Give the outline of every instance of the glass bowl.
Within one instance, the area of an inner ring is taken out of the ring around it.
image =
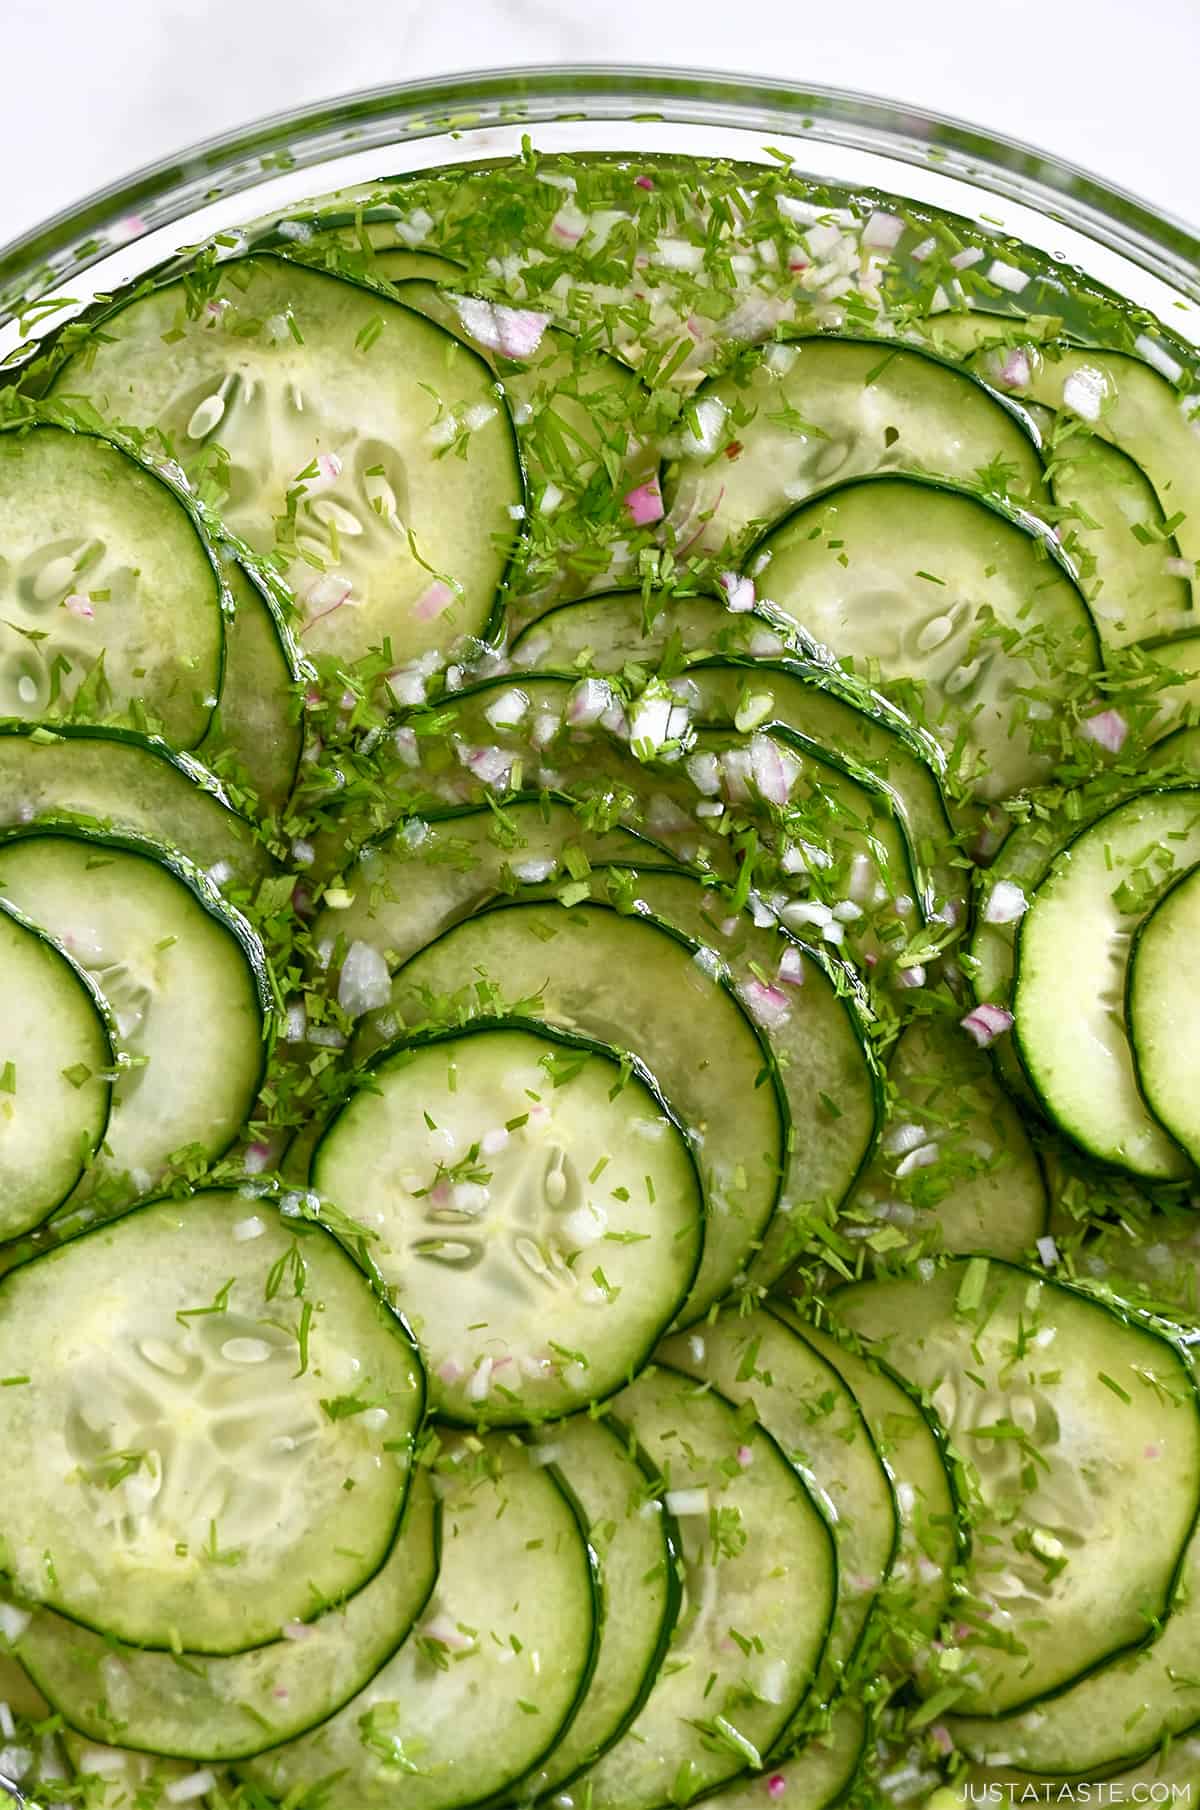
[[[990,233],[1016,238],[1157,317],[1177,341],[1200,344],[1200,240],[1190,227],[1094,177],[1032,148],[946,117],[843,91],[695,72],[615,67],[566,66],[479,72],[364,92],[272,117],[156,164],[84,200],[0,251],[0,359],[18,360],[29,343],[93,299],[164,263],[182,248],[255,219],[277,215],[314,196],[464,163],[490,162],[518,152],[526,134],[541,152],[700,156],[756,164],[782,154],[803,176],[842,188],[881,191],[966,217]]]

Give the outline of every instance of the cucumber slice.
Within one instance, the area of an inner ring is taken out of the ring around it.
[[[550,901],[507,905],[456,926],[411,960],[395,977],[391,1015],[412,1031],[440,1018],[463,1021],[515,1008],[557,1027],[627,1050],[639,1057],[689,1131],[703,1175],[707,1218],[701,1270],[679,1317],[695,1319],[730,1287],[770,1221],[778,1197],[784,1156],[786,1110],[772,1056],[727,982],[696,965],[696,945],[654,920],[585,902],[569,908]],[[371,1040],[372,1017],[360,1033],[359,1050]]]
[[[1200,1124],[1195,1079],[1200,1072],[1200,868],[1194,868],[1174,883],[1142,922],[1131,949],[1127,974],[1127,1019],[1138,1085],[1154,1116],[1196,1163],[1200,1165]]]
[[[228,1148],[251,1111],[265,1062],[264,1030],[271,1002],[262,943],[184,861],[108,837],[66,830],[19,833],[0,844],[0,896],[54,938],[91,977],[107,1005],[122,1056],[103,1153],[84,1181],[83,1194],[146,1194],[176,1158],[212,1160]]]
[[[738,1407],[748,1405],[799,1473],[832,1528],[838,1561],[836,1609],[822,1664],[821,1695],[825,1700],[837,1693],[861,1643],[870,1617],[896,1555],[897,1521],[892,1486],[855,1397],[828,1362],[813,1349],[793,1322],[764,1307],[747,1314],[730,1308],[698,1332],[674,1335],[660,1348],[663,1362],[713,1386]],[[795,1745],[807,1712],[802,1712],[800,1726],[787,1729],[776,1745],[782,1752]]]
[[[1057,429],[1050,433],[1048,476],[1056,504],[1068,513],[1061,525],[1069,555],[1082,548],[1085,593],[1102,638],[1107,647],[1122,647],[1157,636],[1174,635],[1195,628],[1191,583],[1171,566],[1182,557],[1173,535],[1165,530],[1166,512],[1144,471],[1118,447],[1059,415]]]
[[[164,736],[178,747],[192,747],[204,736],[220,684],[223,658],[222,591],[213,557],[187,508],[161,477],[105,438],[38,423],[0,436],[0,715],[20,718],[125,718],[140,727],[161,725]]]
[[[914,1648],[920,1651],[940,1627],[952,1600],[955,1571],[966,1549],[961,1506],[952,1481],[952,1466],[940,1427],[915,1394],[875,1356],[868,1359],[797,1315],[786,1303],[774,1303],[772,1309],[828,1363],[853,1394],[892,1483],[897,1524],[897,1544],[884,1586],[877,1621],[888,1635],[883,1654],[886,1670],[907,1672],[913,1664]]]
[[[566,1478],[583,1515],[598,1569],[602,1609],[595,1665],[587,1691],[570,1724],[543,1765],[522,1787],[521,1799],[555,1796],[620,1738],[643,1705],[656,1679],[681,1607],[680,1550],[674,1518],[655,1501],[656,1512],[646,1512],[653,1472],[626,1432],[611,1419],[579,1415],[536,1434],[535,1458],[553,1463]]]
[[[967,1571],[968,1594],[955,1608],[960,1660],[953,1671],[962,1711],[991,1715],[1035,1703],[1144,1637],[1149,1626],[1169,1611],[1181,1554],[1192,1528],[1200,1483],[1200,1420],[1191,1376],[1177,1346],[1120,1312],[1018,1267],[980,1257],[952,1260],[931,1280],[889,1280],[855,1285],[836,1297],[837,1317],[930,1399],[971,1476],[975,1508],[975,1546]],[[1149,1490],[1145,1453],[1148,1443],[1162,1448]],[[928,1690],[945,1684],[952,1670],[943,1664]]]
[[[84,1796],[73,1801],[86,1803],[90,1810],[142,1810],[148,1805],[157,1810],[182,1802],[196,1810],[221,1810],[231,1781],[212,1769],[139,1754],[130,1750],[81,1739],[68,1729],[62,1737],[74,1780],[71,1790],[83,1790]],[[43,1789],[54,1789],[49,1781]]]
[[[1192,601],[1190,582],[1171,569],[1168,562],[1181,552],[1172,534],[1163,532],[1167,514],[1144,470],[1117,445],[1100,437],[1080,418],[1033,401],[1026,404],[1047,458],[1047,480],[1055,503],[1066,513],[1067,551],[1082,553],[1089,605],[1106,646],[1119,647],[1158,634],[1178,633],[1190,620]],[[972,358],[972,367],[1004,392],[1025,381],[1039,355],[1030,345],[1044,339],[1032,321],[977,312],[933,316],[923,324],[936,350],[952,357]]]
[[[679,1518],[687,1603],[647,1701],[626,1735],[579,1781],[575,1797],[599,1810],[654,1810],[665,1804],[687,1804],[759,1762],[803,1705],[818,1669],[835,1605],[837,1564],[828,1524],[772,1439],[715,1391],[662,1366],[647,1371],[614,1402],[614,1410],[629,1424],[662,1478],[665,1505]]]
[[[16,1237],[36,1227],[71,1193],[101,1143],[109,1118],[115,1057],[104,1013],[90,981],[59,947],[7,908],[0,906],[0,986],[5,1006],[0,1034],[0,1241]]]
[[[387,642],[396,666],[448,648],[457,638],[491,633],[495,593],[506,568],[522,486],[511,425],[487,366],[459,341],[384,295],[263,253],[221,264],[198,313],[178,282],[139,294],[101,319],[102,332],[58,372],[54,395],[81,394],[108,416],[165,435],[188,474],[212,493],[229,528],[276,564],[298,600],[305,651],[352,660]]]
[[[860,1188],[842,1210],[838,1229],[860,1249],[867,1266],[889,1268],[931,1255],[979,1252],[1016,1260],[1029,1256],[1046,1228],[1048,1199],[1042,1171],[1019,1114],[996,1083],[987,1055],[972,1044],[955,1019],[924,1018],[907,1025],[897,1041],[889,1063],[890,1107],[881,1147]]]
[[[399,300],[469,344],[496,369],[511,400],[534,507],[529,515],[523,565],[515,600],[521,617],[538,614],[554,597],[608,581],[634,566],[629,549],[631,522],[623,500],[633,490],[658,478],[659,452],[651,431],[658,423],[652,394],[629,366],[534,311],[496,307],[480,298],[405,277],[415,254],[380,251],[373,268],[395,284]],[[504,347],[514,331],[533,348],[514,357]]]
[[[160,740],[126,731],[60,724],[50,737],[11,723],[0,727],[0,832],[19,826],[79,819],[87,826],[143,837],[165,848],[177,848],[221,889],[253,886],[275,866],[264,844],[256,838],[253,827],[233,809],[213,776],[190,757],[176,754]]]
[[[1040,805],[1025,820],[1012,826],[990,867],[978,873],[973,927],[965,967],[977,1002],[996,1004],[1006,1009],[1011,1005],[1019,926],[1037,889],[1056,859],[1082,828],[1145,787],[1144,775],[1118,781],[1106,773],[1094,787],[1084,786],[1066,794],[1056,807]],[[1200,774],[1200,735],[1186,730],[1165,739],[1147,756],[1147,764],[1186,770],[1190,758]],[[991,1046],[991,1058],[1009,1091],[1030,1102],[1034,1099],[1011,1037],[1002,1037]]]
[[[789,1149],[778,1213],[750,1267],[750,1281],[766,1287],[787,1268],[794,1255],[787,1216],[817,1203],[837,1203],[851,1187],[873,1144],[882,1107],[879,1077],[870,1051],[864,1014],[846,972],[780,930],[761,927],[698,877],[663,867],[659,849],[623,831],[590,836],[568,808],[514,800],[498,822],[491,810],[441,821],[438,841],[423,838],[406,860],[403,837],[359,863],[360,888],[348,909],[324,913],[314,929],[319,944],[340,935],[346,948],[365,941],[394,969],[471,908],[520,889],[512,862],[535,884],[553,856],[529,857],[529,848],[581,853],[589,865],[583,878],[572,883],[578,894],[655,916],[708,952],[703,959],[729,974],[774,1054],[790,1117]],[[521,855],[506,846],[516,836]],[[637,866],[617,844],[627,843]]]
[[[1153,727],[1160,735],[1181,725],[1194,727],[1200,712],[1200,634],[1191,634],[1151,643],[1146,651],[1161,675],[1158,682],[1161,688],[1155,700],[1161,712]]]
[[[935,744],[913,731],[901,714],[870,692],[856,705],[829,688],[828,677],[798,663],[783,661],[703,662],[688,669],[688,679],[700,690],[696,714],[700,721],[734,726],[745,709],[760,717],[759,728],[781,731],[790,747],[843,767],[850,776],[884,794],[901,826],[926,916],[956,923],[967,912],[962,872],[948,862],[944,852],[953,837],[936,772],[941,758]]]
[[[1184,558],[1200,561],[1200,467],[1194,423],[1195,397],[1184,397],[1168,380],[1136,356],[1117,351],[1075,347],[1063,344],[1024,347],[1021,362],[1008,361],[1005,388],[1012,393],[1074,416],[1130,457],[1150,481]],[[971,361],[986,377],[994,370],[997,354],[982,351]]]
[[[390,968],[396,969],[453,924],[530,883],[569,878],[568,860],[594,863],[661,861],[665,853],[643,837],[621,829],[590,831],[572,805],[543,795],[519,794],[506,800],[500,814],[490,807],[467,806],[422,819],[419,834],[407,833],[403,824],[378,843],[364,847],[346,876],[342,892],[350,896],[350,905],[321,911],[313,926],[314,945],[331,947],[338,938],[347,950],[362,940],[384,954]]]
[[[1025,1772],[1100,1773],[1150,1754],[1200,1719],[1200,1686],[1195,1675],[1195,1654],[1200,1625],[1200,1538],[1193,1534],[1179,1582],[1177,1600],[1169,1619],[1150,1645],[1128,1658],[1105,1665],[1034,1711],[1000,1718],[954,1718],[950,1724],[955,1740],[974,1761],[1016,1767]],[[1146,1447],[1146,1471],[1153,1473],[1157,1447]],[[1148,1492],[1156,1487],[1151,1474],[1144,1481]]]
[[[951,898],[965,910],[961,873],[941,863],[936,852],[952,837],[935,772],[923,756],[940,759],[940,750],[912,732],[899,712],[864,692],[861,709],[827,688],[827,676],[798,663],[721,660],[688,667],[684,697],[699,735],[720,729],[726,740],[700,743],[699,751],[721,753],[738,724],[753,719],[757,732],[786,744],[788,760],[799,761],[796,783],[800,841],[816,833],[816,819],[827,818],[818,842],[833,859],[843,841],[847,868],[856,852],[906,886],[916,871],[928,913]],[[712,805],[682,762],[638,762],[618,735],[626,713],[613,696],[609,720],[575,725],[571,716],[597,707],[574,676],[537,674],[487,681],[405,721],[423,764],[419,771],[401,761],[387,775],[387,808],[391,817],[471,797],[481,803],[535,779],[546,789],[566,792],[592,817],[644,827],[684,862],[732,878],[733,864],[727,836],[694,816],[698,803]],[[352,822],[332,837],[327,860],[343,863],[356,827]],[[745,779],[736,782],[740,804],[754,801],[753,758]],[[511,711],[519,717],[515,724],[492,720]],[[723,780],[728,791],[736,788],[732,769]],[[886,823],[889,814],[899,822],[900,836]]]
[[[1131,1802],[1161,1803],[1178,1802],[1187,1803],[1200,1775],[1200,1724],[1130,1769],[1107,1775],[1103,1782],[1091,1783],[1091,1794],[1110,1803]],[[989,1795],[976,1801],[999,1802],[1010,1796],[1028,1795],[1025,1801],[1034,1801],[1034,1794],[1044,1799],[1068,1801],[1071,1794],[1079,1795],[1085,1787],[1076,1774],[1058,1778],[1038,1778],[1000,1764],[995,1767],[971,1767],[960,1776],[963,1789]]]
[[[342,868],[362,842],[392,830],[399,818],[417,813],[443,816],[448,806],[489,804],[535,783],[540,791],[569,795],[582,821],[601,827],[621,822],[638,829],[645,825],[679,859],[729,872],[733,863],[726,839],[719,832],[707,836],[691,813],[700,794],[680,762],[644,765],[633,757],[625,740],[598,721],[577,728],[567,719],[583,695],[571,677],[536,675],[515,686],[505,677],[490,679],[439,701],[436,707],[407,714],[396,734],[397,760],[386,763],[366,810],[354,799],[346,809],[331,799],[333,828],[316,843],[316,867],[322,874]],[[614,695],[608,721],[620,728],[625,715]]]
[[[981,799],[1004,798],[1047,777],[1055,750],[1043,721],[1061,710],[1100,661],[1099,643],[1086,603],[1045,533],[970,494],[913,477],[884,476],[845,484],[801,507],[767,537],[759,552],[770,560],[763,582],[774,604],[840,659],[880,671],[886,681],[919,681],[929,727]]]
[[[691,407],[712,412],[719,424],[716,447],[697,456],[684,454],[667,471],[671,516],[681,542],[696,534],[699,546],[739,557],[761,529],[830,484],[881,471],[922,471],[1001,494],[1036,496],[1043,479],[1037,449],[1022,420],[998,394],[960,369],[913,348],[821,335],[747,356],[730,373],[704,383]]]
[[[881,1078],[868,1041],[869,1022],[846,972],[782,931],[760,927],[696,876],[642,867],[628,876],[636,906],[689,938],[705,952],[702,960],[728,974],[774,1056],[788,1115],[787,1149],[777,1210],[746,1267],[749,1285],[762,1289],[777,1282],[798,1255],[795,1227],[815,1206],[835,1207],[851,1188],[873,1148],[883,1113]],[[594,876],[601,886],[621,879],[623,870],[597,868]]]
[[[809,1738],[796,1753],[770,1766],[768,1774],[743,1775],[722,1789],[718,1801],[723,1810],[761,1810],[764,1801],[785,1800],[789,1810],[827,1810],[836,1803],[841,1803],[863,1765],[867,1751],[868,1722],[861,1705],[846,1702],[834,1709],[828,1730]]]
[[[627,664],[638,662],[658,666],[669,643],[692,658],[777,656],[800,644],[794,625],[782,617],[775,619],[756,609],[734,611],[712,597],[651,593],[648,599],[640,589],[598,592],[555,606],[514,636],[509,653],[515,667],[553,671],[579,670],[607,675],[619,673]]]
[[[277,814],[285,805],[295,782],[303,736],[299,691],[304,679],[298,656],[269,592],[242,567],[229,561],[224,568],[234,612],[226,621],[226,663],[219,704],[199,752],[206,760],[219,765],[222,755],[231,759],[235,777],[244,776],[263,815]]]
[[[37,1613],[17,1645],[22,1661],[55,1708],[79,1732],[93,1742],[119,1742],[123,1748],[193,1762],[236,1760],[278,1746],[324,1721],[367,1684],[397,1650],[424,1609],[437,1577],[441,1514],[427,1470],[415,1470],[399,1534],[379,1571],[361,1590],[308,1625],[289,1627],[286,1638],[226,1658],[185,1657],[123,1646],[108,1635],[96,1634],[45,1609]]]
[[[0,1437],[25,1486],[0,1502],[0,1561],[20,1594],[131,1644],[201,1653],[236,1653],[278,1637],[287,1622],[307,1622],[372,1579],[388,1554],[404,1506],[413,1436],[423,1410],[422,1375],[408,1336],[324,1227],[248,1209],[240,1194],[211,1191],[183,1201],[152,1202],[8,1273],[0,1282],[0,1374],[29,1373],[30,1383],[0,1393]],[[337,1513],[339,1544],[329,1539],[329,1518]]]
[[[1149,1115],[1138,1090],[1125,1021],[1125,990],[1131,943],[1136,930],[1177,875],[1200,860],[1200,787],[1139,794],[1092,822],[1056,859],[1020,923],[1014,995],[1015,1034],[1023,1067],[1045,1113],[1081,1148],[1132,1173],[1158,1179],[1183,1178],[1191,1172],[1186,1156]]]
[[[593,1575],[579,1518],[549,1466],[536,1466],[512,1436],[492,1435],[480,1441],[450,1442],[439,1463],[443,1521],[442,1566],[430,1614],[369,1686],[320,1729],[238,1769],[274,1799],[300,1802],[319,1779],[327,1810],[440,1810],[456,1810],[509,1792],[552,1750],[589,1681],[597,1617]]]
[[[391,1049],[366,1071],[364,1089],[336,1115],[315,1151],[311,1174],[317,1192],[340,1203],[374,1234],[370,1260],[420,1340],[435,1408],[453,1420],[517,1426],[572,1412],[609,1396],[640,1369],[693,1286],[704,1238],[704,1196],[689,1144],[648,1075],[633,1072],[608,1048],[518,1020],[506,1019]]]

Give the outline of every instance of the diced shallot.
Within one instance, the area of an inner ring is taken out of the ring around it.
[[[963,1017],[960,1023],[979,1047],[986,1048],[1011,1029],[1014,1022],[1013,1015],[1005,1009],[985,1001]]]
[[[1081,726],[1082,734],[1110,753],[1119,753],[1128,735],[1128,723],[1122,714],[1113,708],[1086,719]]]
[[[624,501],[627,512],[636,526],[647,526],[662,519],[664,514],[663,501],[657,478],[653,478],[625,494]]]

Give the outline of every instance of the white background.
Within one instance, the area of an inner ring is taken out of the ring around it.
[[[0,245],[100,185],[209,135],[249,123],[261,115],[363,87],[481,67],[562,61],[628,61],[700,67],[856,88],[939,110],[1020,137],[1092,170],[1193,222],[1200,220],[1200,160],[1197,149],[1200,0],[857,0],[0,0],[0,68],[5,76],[0,122]]]

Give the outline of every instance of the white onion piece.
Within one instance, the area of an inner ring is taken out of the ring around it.
[[[383,955],[375,946],[357,938],[351,943],[341,970],[338,991],[338,1003],[350,1017],[357,1018],[369,1011],[380,1009],[389,1002],[391,988],[390,973]]]

